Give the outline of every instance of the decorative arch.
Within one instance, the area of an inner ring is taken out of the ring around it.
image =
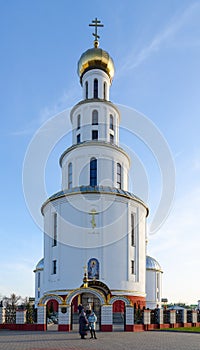
[[[87,287],[85,288],[81,288],[74,290],[70,293],[67,295],[66,300],[66,304],[69,305],[71,304],[73,298],[80,294],[86,293],[90,293],[94,295],[98,298],[99,298],[101,305],[105,304],[106,302],[105,295],[104,297],[103,293],[92,288]]]
[[[53,294],[48,294],[50,295],[46,295],[41,298],[38,303],[39,307],[41,305],[46,305],[49,300],[53,299],[57,301],[59,305],[61,305],[65,304],[65,300],[60,296]]]
[[[126,306],[132,306],[131,303],[131,301],[127,298],[123,296],[113,296],[115,297],[111,297],[111,299],[109,301],[109,305],[113,305],[115,301],[122,301],[124,302]]]
[[[94,81],[93,92],[93,96],[94,98],[98,98],[98,79],[95,78]]]
[[[92,125],[98,125],[98,112],[95,108],[92,112]]]

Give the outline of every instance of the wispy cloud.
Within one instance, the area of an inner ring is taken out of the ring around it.
[[[27,126],[23,129],[16,130],[11,132],[10,133],[11,136],[15,136],[18,137],[31,135],[34,131],[36,127],[36,124],[33,120],[29,125],[25,125]]]
[[[149,43],[138,52],[133,52],[129,55],[119,71],[118,72],[118,77],[124,73],[137,67],[138,66],[154,53],[160,50],[161,46],[168,41],[172,39],[175,34],[186,24],[188,20],[192,18],[195,13],[200,9],[200,2],[195,2],[188,7],[180,14],[175,16],[164,30],[156,35]],[[199,45],[199,38],[198,43]]]
[[[76,84],[69,88],[68,92],[65,91],[56,102],[52,105],[47,106],[42,109],[40,113],[39,119],[39,123],[40,125],[46,121],[46,120],[67,108],[71,107],[72,105],[76,100],[78,96],[79,92],[78,85]]]
[[[28,125],[25,125],[23,129],[16,130],[11,132],[10,135],[12,136],[21,137],[31,135],[46,121],[51,117],[52,117],[66,109],[72,106],[73,104],[77,99],[79,91],[76,83],[75,85],[70,88],[69,87],[69,92],[64,92],[58,99],[55,103],[51,104],[50,102],[48,106],[43,107],[38,116],[34,119],[30,121]]]

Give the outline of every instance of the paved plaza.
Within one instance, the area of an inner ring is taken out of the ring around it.
[[[85,340],[81,340],[77,332],[72,332],[68,333],[48,331],[49,332],[21,332],[0,330],[0,350],[36,350],[40,349],[57,350],[74,350],[78,349],[89,350],[87,349],[96,350],[122,350],[126,349],[139,350],[200,350],[200,334],[196,334],[164,332],[159,332],[155,331],[132,333],[127,332],[97,333],[98,340],[89,339],[89,334]]]

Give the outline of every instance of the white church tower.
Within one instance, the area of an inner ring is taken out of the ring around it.
[[[146,306],[146,220],[148,209],[145,203],[129,191],[128,183],[130,164],[130,159],[128,155],[119,145],[119,136],[120,114],[118,109],[110,100],[110,89],[114,75],[114,62],[108,53],[99,47],[97,28],[103,25],[96,19],[91,23],[95,28],[95,35],[94,47],[83,53],[78,62],[78,73],[82,90],[82,100],[73,107],[70,115],[72,127],[72,146],[65,150],[59,159],[62,172],[62,189],[57,193],[51,196],[42,206],[42,213],[44,217],[44,258],[38,264],[36,268],[36,282],[35,291],[36,303],[53,300],[58,296],[73,304],[76,312],[78,303],[84,303],[89,300],[96,300],[96,308],[101,308],[103,304],[112,305],[114,312],[121,311],[125,300],[129,300],[131,305],[141,308]],[[85,270],[85,275],[83,284],[83,274]]]

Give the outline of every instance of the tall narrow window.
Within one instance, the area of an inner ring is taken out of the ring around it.
[[[53,246],[56,246],[57,244],[57,213],[54,213],[53,218]]]
[[[134,260],[131,260],[131,274],[134,274]]]
[[[113,130],[113,116],[114,115],[110,114],[110,129]]]
[[[98,80],[96,79],[94,79],[94,98],[98,98]]]
[[[85,98],[88,99],[88,83],[86,80],[85,87]]]
[[[156,287],[157,294],[156,292],[157,296],[157,300],[159,300],[160,296],[160,281],[159,274],[157,271],[156,276],[156,285],[157,289]]]
[[[40,288],[41,276],[40,272],[38,272],[38,288]]]
[[[78,134],[77,137],[77,144],[80,143],[80,134]]]
[[[118,162],[117,165],[117,188],[121,189],[121,166]]]
[[[96,186],[97,184],[97,159],[95,158],[91,158],[90,163],[90,186]]]
[[[98,111],[97,110],[93,110],[92,113],[92,125],[98,125]]]
[[[58,261],[54,260],[52,262],[52,274],[56,274],[57,272],[57,262]]]
[[[80,113],[77,117],[77,129],[80,129],[81,119]]]
[[[103,91],[104,95],[104,100],[106,100],[107,94],[107,84],[108,83],[104,82],[104,87]]]
[[[92,140],[98,140],[98,130],[92,130]]]
[[[135,244],[135,229],[134,224],[135,226],[134,214],[131,214],[131,246],[134,246]]]
[[[113,144],[114,142],[114,137],[111,133],[110,135],[110,143]]]
[[[69,163],[68,166],[68,189],[71,189],[72,187],[72,163]]]

